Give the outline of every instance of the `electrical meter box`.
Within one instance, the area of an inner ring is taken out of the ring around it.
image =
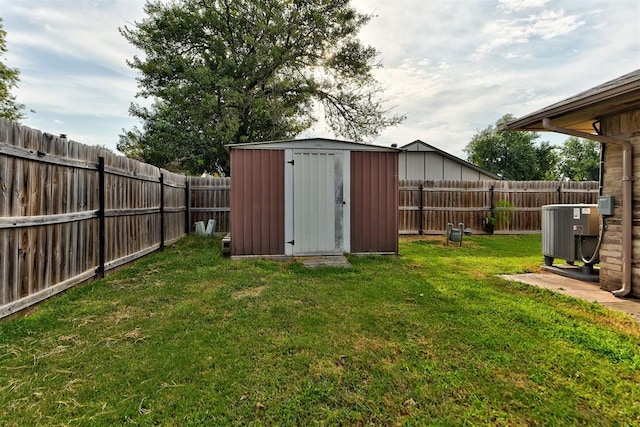
[[[607,196],[603,195],[598,197],[598,211],[601,216],[612,216],[614,213],[614,196]]]

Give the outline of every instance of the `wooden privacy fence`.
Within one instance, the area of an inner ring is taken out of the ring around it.
[[[506,234],[537,233],[541,231],[541,206],[549,204],[571,204],[582,203],[597,204],[598,182],[513,181],[426,181],[404,180],[399,183],[400,187],[399,196],[399,229],[401,234],[444,234],[449,222],[454,223],[456,227],[461,222],[475,233],[483,233],[484,225],[488,220],[494,224],[495,233]]]
[[[0,318],[15,313],[76,284],[95,277],[172,243],[192,230],[196,221],[216,220],[216,232],[230,231],[230,178],[188,177],[72,141],[0,119]],[[449,222],[462,223],[476,232],[482,232],[484,218],[494,218],[496,233],[524,233],[541,231],[540,207],[546,204],[561,203],[596,203],[599,185],[595,182],[433,181],[400,181],[399,231],[404,234],[443,234]]]
[[[190,178],[95,148],[0,119],[0,318],[15,313],[76,284],[97,276],[174,242],[192,229],[196,220],[216,219],[218,231],[228,230],[230,178]]]

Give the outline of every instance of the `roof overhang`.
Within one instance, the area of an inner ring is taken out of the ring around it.
[[[549,106],[501,126],[499,130],[540,131],[546,131],[541,122],[545,118],[549,118],[555,126],[590,133],[595,133],[593,123],[606,116],[633,109],[640,108],[640,69],[578,94],[565,100]]]

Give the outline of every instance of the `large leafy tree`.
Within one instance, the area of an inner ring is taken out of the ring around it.
[[[159,165],[199,172],[203,170],[228,172],[228,156],[224,144],[292,138],[310,127],[317,119],[315,113],[321,105],[327,122],[337,136],[361,140],[377,135],[383,128],[401,122],[403,117],[389,115],[383,104],[382,89],[371,73],[377,65],[377,49],[362,44],[357,37],[359,31],[372,17],[357,12],[350,4],[350,0],[175,0],[167,4],[157,0],[149,0],[145,6],[146,18],[130,27],[121,28],[121,32],[128,41],[144,52],[144,57],[135,56],[128,64],[140,72],[138,96],[149,99],[144,105],[132,103],[131,114],[141,119],[142,129],[135,128],[121,135],[119,150]]]
[[[495,126],[491,125],[474,135],[464,150],[467,154],[470,162],[487,170],[497,174],[508,180],[533,180],[556,179],[554,170],[557,160],[557,155],[554,147],[547,142],[536,144],[539,134],[535,133],[516,131],[500,131],[498,127],[515,119],[514,115],[508,114],[498,120]]]
[[[10,68],[5,65],[3,56],[7,51],[6,40],[6,31],[4,31],[1,17],[0,20],[0,116],[9,120],[16,121],[24,118],[22,111],[25,106],[16,102],[16,97],[11,93],[11,89],[17,86],[19,79],[19,70],[15,68]]]
[[[558,169],[561,177],[567,179],[574,181],[596,181],[599,179],[600,163],[600,144],[595,141],[574,137],[570,137],[564,143],[560,150],[560,160]]]
[[[542,141],[539,145],[534,147],[536,153],[536,157],[538,172],[538,179],[543,180],[549,180],[554,181],[560,179],[560,176],[557,167],[560,157],[557,146],[552,145],[547,141]]]

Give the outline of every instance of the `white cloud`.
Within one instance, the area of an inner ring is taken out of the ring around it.
[[[545,11],[538,16],[529,19],[531,25],[529,29],[531,36],[538,36],[545,40],[547,40],[567,34],[574,31],[579,27],[586,23],[576,15],[565,16],[565,11],[561,9],[557,12],[551,11]]]
[[[420,139],[464,158],[463,148],[477,131],[493,123],[504,114],[524,115],[640,67],[640,4],[635,0],[617,0],[614,7],[610,0],[485,0],[481,1],[421,0],[352,0],[359,10],[377,15],[361,32],[361,39],[380,50],[384,68],[375,71],[376,78],[387,88],[385,95],[389,106],[396,106],[394,113],[407,115],[407,121],[400,126],[385,130],[375,142],[401,144]],[[38,112],[29,114],[25,123],[51,133],[68,133],[72,139],[89,144],[104,144],[114,148],[120,128],[129,128],[137,122],[126,114],[136,92],[135,74],[124,62],[137,52],[118,32],[118,28],[142,18],[144,0],[0,0],[9,49],[7,63],[22,70],[17,100]],[[333,136],[321,122],[304,135]]]
[[[510,45],[528,43],[537,38],[544,40],[550,40],[573,32],[586,23],[577,15],[565,15],[565,11],[561,9],[557,11],[544,11],[537,15],[531,15],[524,18],[506,19],[499,19],[489,23],[482,29],[482,37],[484,41],[476,50],[472,56],[472,60],[478,60],[499,49]]]
[[[503,58],[510,60],[523,60],[530,59],[532,58],[532,54],[528,53],[521,54],[513,52],[508,52],[502,56],[505,57]]]
[[[126,59],[131,58],[137,51],[120,34],[118,29],[129,22],[142,18],[142,1],[132,1],[83,2],[75,1],[39,1],[33,2],[0,0],[4,12],[26,22],[28,26],[12,30],[7,37],[15,47],[21,50],[30,50],[35,49],[69,58],[76,58],[97,63],[104,67],[117,71],[127,70]]]
[[[544,7],[550,0],[499,0],[498,3],[499,3],[498,8],[504,9],[508,12],[516,12],[527,9]]]
[[[136,89],[134,82],[112,77],[84,75],[75,76],[65,79],[52,80],[44,76],[27,76],[22,77],[20,92],[20,102],[41,112],[49,110],[64,114],[76,114],[80,115],[89,114],[99,117],[127,117],[129,104],[133,99]]]

